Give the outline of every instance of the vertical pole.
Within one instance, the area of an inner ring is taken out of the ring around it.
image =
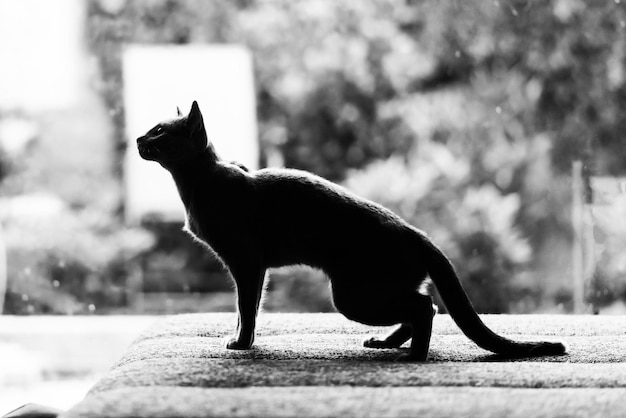
[[[4,234],[1,222],[0,223],[0,315],[2,315],[4,311],[4,306],[5,298],[7,287],[7,264],[6,247],[4,243]]]
[[[583,217],[584,199],[584,188],[582,172],[583,166],[581,161],[574,161],[572,167],[572,224],[574,233],[572,251],[573,297],[573,312],[576,314],[581,314],[585,312],[584,291],[584,248],[583,237],[584,221]]]

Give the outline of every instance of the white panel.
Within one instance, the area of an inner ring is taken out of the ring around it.
[[[197,100],[203,115],[209,139],[223,158],[239,161],[253,169],[257,168],[259,151],[257,133],[254,86],[251,54],[244,48],[239,46],[220,45],[176,46],[148,46],[132,45],[125,49],[123,57],[124,94],[126,113],[126,131],[128,139],[128,147],[126,165],[126,217],[129,222],[136,222],[146,215],[157,215],[167,219],[182,220],[184,215],[182,205],[171,176],[158,163],[142,160],[137,153],[136,139],[161,120],[176,118],[176,106],[180,106],[182,113],[187,114],[193,100]]]

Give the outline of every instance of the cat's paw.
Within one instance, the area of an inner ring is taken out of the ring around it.
[[[226,347],[227,349],[236,350],[250,350],[252,346],[252,341],[243,341],[235,337],[231,337],[233,338],[228,339],[226,343]]]
[[[383,349],[387,349],[396,348],[400,347],[396,344],[393,344],[385,340],[378,339],[378,338],[373,337],[368,339],[363,342],[363,346],[368,348]]]

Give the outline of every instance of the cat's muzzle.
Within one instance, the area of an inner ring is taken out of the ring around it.
[[[151,144],[149,139],[144,136],[137,138],[137,146],[139,153],[141,157],[147,160],[153,160],[157,157],[158,153],[158,149]]]

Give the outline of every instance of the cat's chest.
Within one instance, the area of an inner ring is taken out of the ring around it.
[[[187,213],[184,230],[197,240],[200,241],[216,250],[220,243],[224,241],[224,237],[227,233],[226,226],[228,224],[227,220],[214,215],[208,211],[202,213],[202,217],[197,216],[193,211],[188,211]]]
[[[241,211],[242,205],[240,201],[232,196],[217,195],[213,192],[212,199],[205,199],[203,195],[195,195],[185,201],[186,217],[184,230],[197,240],[208,246],[219,255],[230,252],[233,248],[238,246],[237,241],[242,235],[246,235],[246,223]]]
[[[206,241],[206,238],[202,236],[201,230],[199,224],[196,219],[191,213],[187,213],[184,227],[183,229],[192,236],[197,239],[201,240]]]
[[[198,224],[195,219],[191,217],[190,217],[188,213],[185,220],[185,224],[184,229],[190,234],[197,238],[200,232],[199,227],[198,229]]]

